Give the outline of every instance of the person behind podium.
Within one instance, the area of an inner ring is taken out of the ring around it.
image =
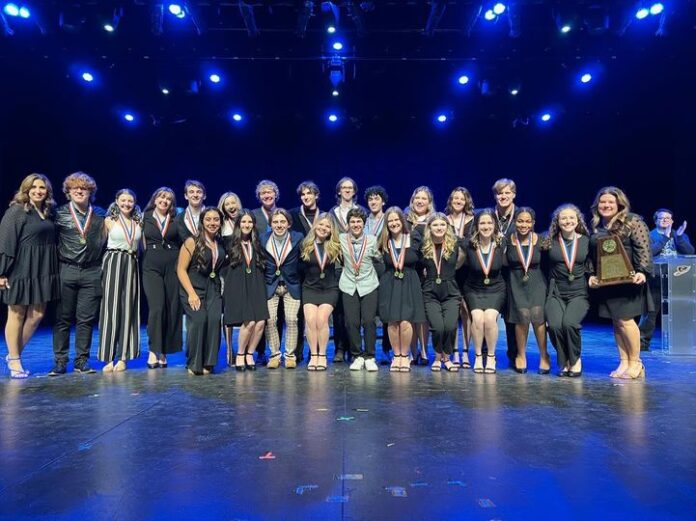
[[[673,230],[673,212],[665,208],[660,208],[652,215],[656,226],[650,233],[650,247],[654,257],[671,257],[679,255],[693,255],[695,250],[686,233],[687,222],[685,220],[678,229]],[[649,351],[650,342],[654,333],[658,311],[660,307],[660,295],[661,291],[659,274],[654,273],[648,279],[654,309],[642,315],[639,323],[641,351]]]

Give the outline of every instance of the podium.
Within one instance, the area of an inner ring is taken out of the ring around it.
[[[660,297],[662,325],[662,349],[671,355],[696,355],[696,255],[688,256],[679,255],[674,257],[658,257],[654,258],[655,268],[655,274],[659,275],[661,291]]]

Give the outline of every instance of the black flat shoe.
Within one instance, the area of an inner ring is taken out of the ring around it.
[[[582,370],[578,371],[568,371],[567,377],[576,378],[582,376]]]
[[[550,373],[550,369],[543,369],[539,368],[537,372],[541,375],[545,375]]]
[[[527,372],[527,368],[519,368],[515,367],[514,370],[516,372],[519,374],[526,374]]]
[[[158,363],[160,369],[161,368],[166,368],[168,367],[168,363],[166,362],[163,363],[161,362]]]
[[[156,363],[147,363],[148,370],[149,369],[158,369],[160,366],[159,362],[154,362]]]
[[[557,375],[560,377],[568,377],[570,374],[571,373],[567,370],[562,370],[557,373]]]

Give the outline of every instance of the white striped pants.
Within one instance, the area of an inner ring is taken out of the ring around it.
[[[125,252],[114,250],[107,250],[104,256],[102,264],[102,284],[103,294],[101,302],[99,325],[100,337],[98,356],[99,361],[108,362],[133,359],[139,357],[140,345],[140,287],[138,263],[137,258]]]

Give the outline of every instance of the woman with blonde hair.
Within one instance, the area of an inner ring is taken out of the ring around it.
[[[325,371],[327,367],[327,357],[326,352],[329,339],[329,319],[338,301],[339,296],[338,279],[336,264],[341,259],[341,245],[334,221],[329,213],[321,213],[317,217],[308,234],[301,244],[300,263],[300,270],[303,274],[302,297],[306,336],[311,356],[307,369],[311,371]]]
[[[497,320],[504,306],[506,297],[506,285],[502,271],[505,256],[506,242],[501,232],[493,209],[487,208],[480,211],[475,218],[471,238],[465,242],[467,273],[464,289],[464,295],[472,317],[472,337],[475,349],[474,373],[492,374],[496,372],[496,361],[495,350],[498,338]],[[484,338],[488,349],[486,363],[484,368],[482,349]]]
[[[409,354],[413,336],[413,323],[422,323],[426,322],[423,294],[416,267],[420,259],[420,236],[416,237],[409,233],[406,219],[400,208],[392,206],[384,214],[384,226],[381,233],[380,246],[386,268],[380,279],[379,292],[379,315],[383,323],[387,324],[387,331],[394,354],[390,372],[410,372]]]
[[[23,179],[0,223],[0,302],[8,306],[8,315],[5,330],[5,337],[8,348],[6,360],[11,379],[26,379],[30,373],[22,367],[21,354],[35,332],[44,315],[47,303],[58,298],[60,293],[59,272],[53,216],[55,204],[51,182],[43,174],[31,174]]]
[[[582,213],[575,204],[566,203],[559,206],[553,213],[548,233],[541,241],[542,252],[545,256],[548,269],[548,290],[545,308],[545,312],[550,339],[557,352],[559,376],[577,377],[581,375],[581,324],[589,309],[587,286],[587,277],[589,262],[590,236]]]
[[[421,247],[422,261],[425,273],[423,284],[423,295],[426,316],[432,330],[434,348],[436,357],[431,367],[431,371],[440,371],[443,365],[448,372],[457,372],[459,367],[450,360],[454,345],[461,302],[461,294],[455,278],[455,272],[464,263],[464,256],[458,240],[444,213],[433,213],[428,219],[425,228]]]
[[[221,231],[221,238],[226,251],[230,250],[232,246],[233,234],[236,222],[243,208],[241,201],[238,195],[231,190],[222,194],[218,201],[218,208],[223,216]],[[236,365],[233,361],[234,352],[232,346],[233,330],[233,326],[225,326],[224,331],[227,348],[227,365],[232,368]],[[223,273],[223,292],[225,282]]]
[[[609,239],[601,245],[608,251],[612,241],[621,243],[632,265],[631,282],[607,286],[600,286],[598,277],[592,275],[589,279],[590,288],[595,289],[597,298],[599,315],[604,318],[611,318],[619,354],[620,364],[610,376],[617,378],[632,379],[642,378],[645,374],[645,368],[640,357],[640,333],[635,317],[645,313],[653,306],[645,283],[648,275],[652,272],[652,255],[650,247],[649,230],[641,216],[631,212],[630,202],[624,192],[617,187],[609,186],[599,190],[592,205],[592,231],[590,251],[594,258],[595,268],[599,260],[597,256],[597,249],[601,239]]]

